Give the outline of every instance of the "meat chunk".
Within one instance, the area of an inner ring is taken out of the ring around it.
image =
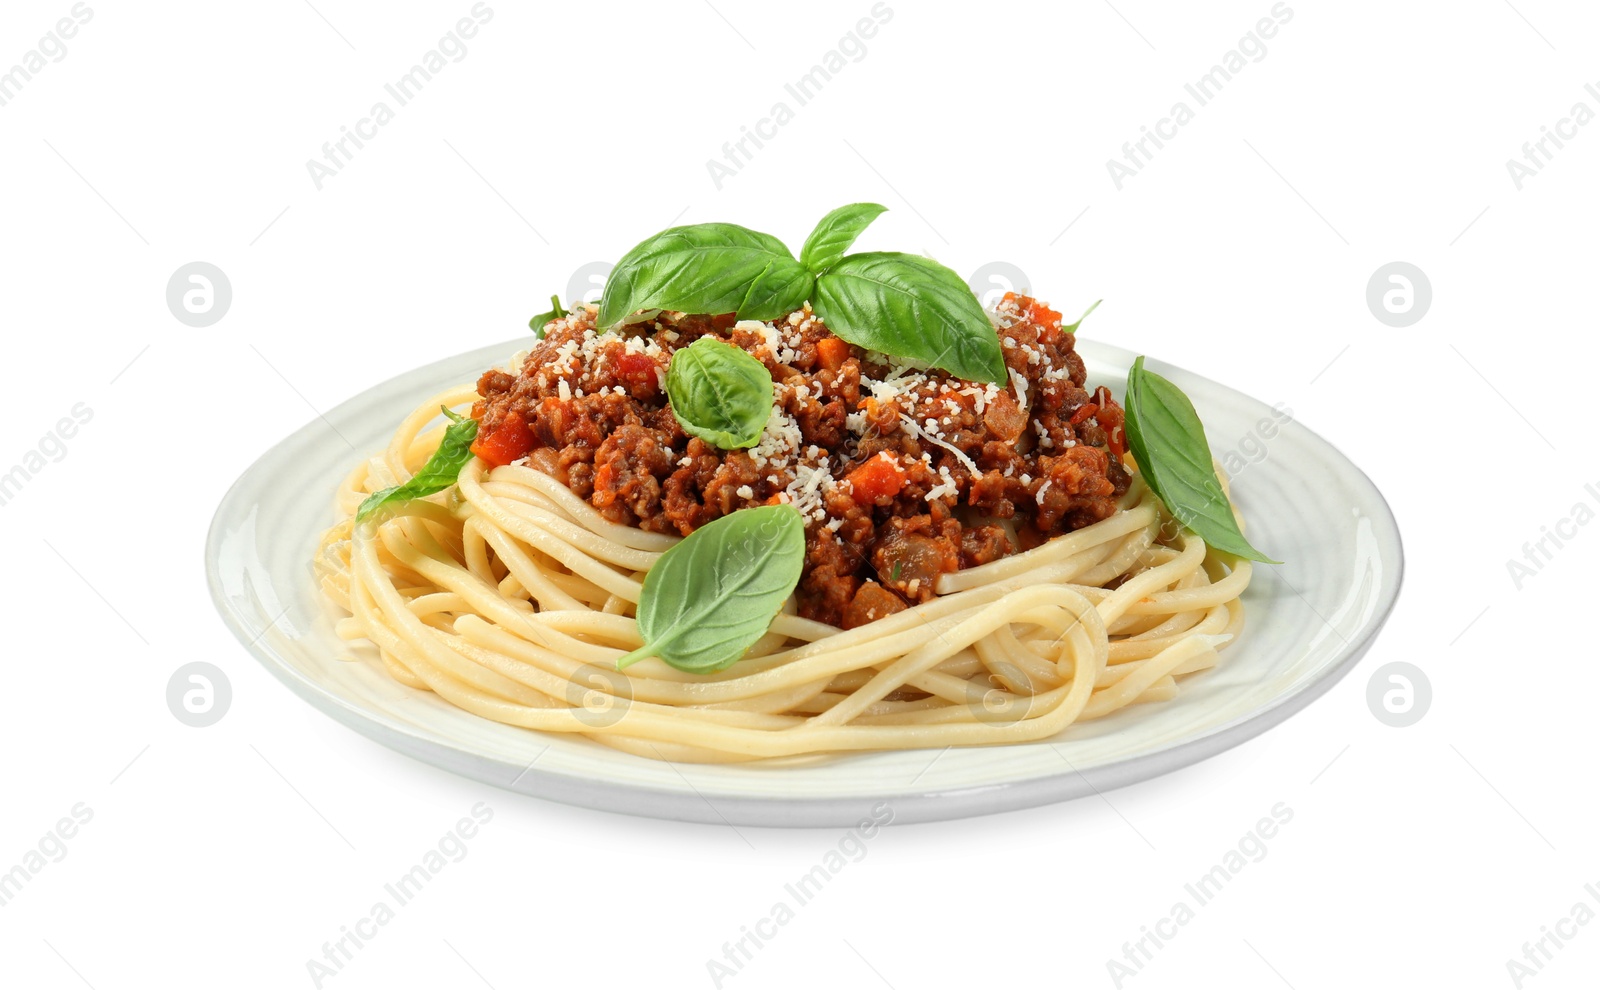
[[[985,525],[965,529],[961,535],[960,553],[962,567],[974,567],[993,562],[1014,552],[1015,548],[1003,527],[996,525]]]
[[[808,538],[805,569],[801,580],[799,602],[801,616],[835,625],[843,625],[846,609],[854,597],[861,581],[855,576],[860,564],[831,533],[824,529]]]
[[[843,628],[851,629],[909,608],[904,599],[870,579],[861,585],[845,610],[842,624]]]
[[[957,570],[960,566],[959,535],[954,541],[948,536],[934,533],[928,516],[911,520],[891,519],[882,529],[871,554],[872,566],[882,584],[912,601],[929,601],[935,596],[935,585],[939,575]]]
[[[610,521],[631,525],[658,517],[661,505],[661,481],[671,470],[671,453],[660,434],[642,425],[623,425],[602,443],[596,454],[591,501]]]

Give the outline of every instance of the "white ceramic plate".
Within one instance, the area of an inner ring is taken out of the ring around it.
[[[1254,542],[1289,563],[1259,567],[1246,597],[1247,629],[1216,669],[1186,678],[1174,702],[1139,706],[1069,729],[1050,743],[852,755],[800,767],[670,765],[620,753],[580,738],[545,735],[481,719],[390,679],[371,652],[344,643],[333,633],[334,612],[314,587],[310,563],[320,532],[333,522],[332,492],[359,457],[384,447],[397,423],[423,398],[505,361],[525,340],[454,357],[402,375],[350,400],[282,441],[252,466],[222,499],[209,534],[206,563],[212,596],[227,625],[262,663],[300,696],[341,722],[401,752],[469,777],[534,796],[611,811],[692,821],[775,826],[849,826],[886,800],[900,822],[937,820],[1019,809],[1091,794],[1168,773],[1217,754],[1271,728],[1325,692],[1367,652],[1397,599],[1404,565],[1398,528],[1383,498],[1365,475],[1328,443],[1293,420],[1278,426],[1261,459],[1238,474],[1233,488]],[[1214,452],[1236,451],[1274,412],[1262,403],[1192,374],[1150,361],[1188,393],[1204,419]],[[1134,355],[1120,349],[1080,340],[1092,383],[1121,384]]]

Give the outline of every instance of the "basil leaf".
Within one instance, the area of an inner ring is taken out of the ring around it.
[[[656,308],[711,315],[734,313],[745,319],[772,320],[801,306],[812,292],[813,276],[776,237],[731,224],[710,223],[666,229],[636,246],[621,259],[606,280],[596,323],[609,329],[640,309]]]
[[[882,252],[848,255],[818,278],[812,306],[831,332],[849,342],[899,357],[921,360],[966,379],[1004,384],[1008,377],[997,332],[969,287],[956,273],[930,259],[912,254]]]
[[[873,203],[858,203],[844,206],[832,211],[823,218],[808,237],[800,253],[801,264],[814,273],[819,275],[837,263],[869,224],[887,208]]]
[[[765,365],[745,351],[711,337],[700,337],[691,346],[674,351],[667,371],[666,388],[674,416],[686,432],[724,450],[752,447],[759,442],[773,407],[773,380]]]
[[[805,555],[804,519],[792,505],[775,505],[739,510],[699,528],[663,554],[646,575],[637,612],[637,624],[646,645],[618,659],[618,669],[655,655],[674,668],[693,673],[714,673],[735,664],[766,633],[773,618],[799,582]]]
[[[735,311],[738,318],[765,321],[775,320],[801,307],[810,296],[815,283],[813,274],[793,258],[785,258],[773,262],[751,285],[744,300]]]
[[[470,448],[477,435],[479,425],[476,420],[463,417],[446,407],[441,407],[442,412],[452,422],[445,432],[440,445],[419,472],[403,484],[383,489],[370,495],[361,503],[355,518],[357,523],[365,521],[381,508],[396,505],[443,491],[456,483],[461,470],[474,456]]]
[[[552,306],[552,311],[536,315],[530,319],[529,326],[536,334],[539,339],[543,339],[545,335],[545,328],[548,323],[566,316],[569,310],[561,304],[558,296],[552,295],[550,299]]]
[[[1088,315],[1096,310],[1103,300],[1098,300],[1089,306],[1080,317],[1078,321],[1062,327],[1063,330],[1068,333],[1076,333],[1077,329]]]
[[[1252,561],[1280,564],[1252,547],[1240,531],[1229,501],[1216,474],[1212,455],[1199,418],[1190,400],[1175,384],[1146,368],[1141,355],[1129,371],[1126,396],[1125,425],[1129,446],[1148,484],[1177,520],[1215,549]]]

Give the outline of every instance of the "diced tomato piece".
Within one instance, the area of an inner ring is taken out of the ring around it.
[[[722,331],[730,330],[738,321],[737,313],[722,314],[714,315],[711,320],[712,329]]]
[[[830,371],[838,371],[850,355],[850,345],[845,341],[836,337],[828,337],[819,341],[816,346],[818,360],[822,367]]]
[[[1096,402],[1091,401],[1084,404],[1075,411],[1070,419],[1071,425],[1075,426],[1079,425],[1091,417],[1095,416],[1099,412],[1099,407]]]
[[[535,436],[518,413],[512,412],[503,416],[495,428],[487,432],[480,430],[470,449],[475,455],[494,466],[501,466],[517,460],[529,453],[534,446]]]
[[[660,366],[656,359],[641,353],[625,352],[614,360],[618,376],[631,386],[630,390],[637,396],[645,394],[654,395],[660,384],[657,372]],[[645,390],[642,394],[638,389]]]
[[[859,505],[869,505],[883,498],[891,498],[898,494],[907,482],[906,474],[895,459],[886,453],[880,453],[852,471],[846,479],[850,483],[852,496]]]
[[[656,364],[654,359],[642,353],[625,352],[617,360],[616,364],[619,373],[624,376],[634,376],[646,372],[653,374]]]

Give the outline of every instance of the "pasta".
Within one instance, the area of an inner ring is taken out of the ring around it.
[[[370,493],[404,482],[418,472],[441,442],[438,409],[470,405],[478,395],[466,384],[429,399],[404,420],[386,449],[350,472],[337,493],[341,521],[324,536],[315,564],[323,592],[346,614],[337,627],[343,639],[371,641],[390,676],[475,715],[527,729],[574,734],[642,757],[688,762],[792,761],[854,751],[1017,743],[1054,738],[1076,723],[1177,696],[1180,678],[1211,668],[1242,629],[1251,562],[1215,549],[1178,524],[1137,472],[1114,515],[1023,552],[940,576],[934,599],[847,631],[797,615],[793,596],[742,661],[713,674],[691,674],[650,658],[619,672],[615,661],[642,644],[634,616],[647,572],[679,538],[612,523],[550,475],[522,464],[467,463],[453,488],[357,524],[356,511]]]

